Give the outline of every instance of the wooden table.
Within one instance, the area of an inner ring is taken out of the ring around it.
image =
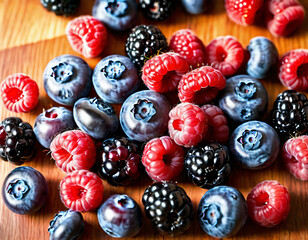
[[[0,49],[0,78],[2,82],[8,75],[20,72],[30,75],[38,83],[40,90],[39,102],[36,108],[29,113],[15,113],[7,111],[1,101],[1,120],[9,116],[17,116],[33,125],[36,117],[45,109],[59,105],[51,100],[47,95],[43,86],[42,75],[45,67],[50,60],[59,55],[66,54],[79,55],[71,49],[65,35],[65,28],[67,24],[73,17],[60,17],[44,9],[38,0],[1,0],[0,5],[1,26]],[[291,197],[291,211],[286,221],[271,229],[264,228],[249,220],[244,227],[233,239],[308,239],[308,182],[301,182],[290,175],[283,165],[279,157],[276,162],[269,168],[258,171],[248,171],[235,167],[227,183],[239,189],[245,197],[256,184],[264,180],[271,179],[277,180],[289,189]],[[294,36],[287,38],[276,38],[270,35],[266,28],[255,26],[244,27],[231,22],[227,17],[225,13],[222,0],[216,0],[214,9],[209,13],[196,16],[187,14],[179,5],[176,11],[168,20],[157,23],[145,19],[139,13],[138,24],[156,24],[169,39],[176,30],[187,28],[192,29],[203,41],[205,45],[215,38],[222,35],[232,35],[239,39],[244,47],[248,45],[250,39],[256,36],[266,36],[275,43],[281,55],[292,49],[303,48],[308,48],[308,26],[307,21]],[[33,216],[24,216],[15,214],[6,207],[0,196],[0,240],[11,240],[48,239],[49,235],[47,229],[50,221],[57,212],[66,209],[59,199],[59,183],[65,174],[56,167],[48,151],[38,146],[36,157],[24,165],[33,167],[41,172],[47,179],[49,190],[49,198],[44,207]],[[202,231],[196,217],[192,227],[181,236],[173,238],[159,235],[152,227],[148,219],[144,218],[143,229],[135,239],[213,239]],[[143,209],[141,198],[144,190],[152,181],[143,173],[142,180],[132,186],[124,187],[112,187],[104,181],[104,199],[115,193],[126,193],[135,199]],[[127,33],[117,33],[109,31],[108,44],[102,56],[94,59],[85,59],[93,69],[101,58],[111,54],[125,54],[124,49]],[[95,212],[83,213],[85,224],[85,230],[81,239],[110,239],[99,226]],[[182,186],[191,198],[195,209],[206,190],[196,187],[184,177],[179,180],[178,184]],[[269,94],[269,112],[277,95],[285,89],[277,79],[262,80]],[[76,15],[90,14],[95,0],[82,0],[80,9]],[[15,166],[6,162],[0,161],[0,183],[1,186],[5,177]],[[302,0],[304,7],[308,11],[308,1]],[[120,106],[116,105],[115,110],[119,111]]]

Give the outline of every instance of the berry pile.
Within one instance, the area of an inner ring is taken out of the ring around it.
[[[198,219],[203,230],[210,235],[218,238],[231,237],[243,227],[248,216],[262,226],[271,227],[286,219],[290,209],[290,196],[287,189],[277,181],[269,180],[260,183],[247,195],[247,201],[236,188],[218,185],[227,184],[231,173],[231,160],[244,169],[256,170],[268,167],[276,161],[282,145],[281,155],[289,172],[301,180],[308,180],[308,123],[308,101],[306,96],[296,91],[306,91],[308,87],[308,49],[294,49],[280,58],[275,44],[263,36],[251,39],[246,49],[234,36],[219,36],[206,44],[190,29],[181,29],[171,34],[169,44],[163,32],[154,25],[135,25],[137,2],[128,0],[96,0],[93,9],[93,16],[79,16],[69,22],[66,29],[67,38],[73,50],[87,58],[97,58],[108,44],[107,28],[117,31],[131,29],[126,40],[125,48],[126,56],[110,54],[98,62],[93,73],[87,62],[80,57],[67,54],[56,57],[47,64],[43,75],[44,87],[48,96],[57,103],[72,107],[73,112],[63,107],[53,107],[42,113],[35,120],[34,127],[17,117],[8,117],[0,123],[0,157],[18,166],[34,156],[37,138],[42,146],[48,149],[57,166],[67,173],[60,183],[60,199],[69,210],[56,215],[48,230],[52,239],[78,238],[84,227],[82,212],[97,211],[98,221],[103,230],[112,237],[134,237],[141,231],[142,213],[136,201],[126,195],[113,194],[102,204],[105,185],[126,186],[133,183],[145,172],[156,182],[145,189],[142,198],[146,216],[161,234],[180,235],[190,228],[194,218],[194,209],[191,201],[184,189],[171,181],[181,181],[181,173],[185,171],[192,183],[199,187],[209,189],[200,200],[198,208]],[[242,0],[225,0],[225,7],[228,15],[232,21],[245,26],[259,21],[260,10],[264,13],[267,26],[274,36],[289,36],[303,23],[304,9],[297,0],[274,0],[270,1]],[[4,203],[14,212],[21,214],[32,214],[43,206],[47,198],[47,182],[41,173],[29,167],[21,167],[12,171],[7,177],[2,188]],[[19,113],[33,111],[39,100],[39,92],[37,83],[24,74],[14,74],[1,83],[1,94],[4,104],[8,110]],[[178,1],[153,0],[147,1],[139,0],[140,9],[149,19],[161,21],[171,16]],[[271,110],[270,123],[265,123],[269,97],[266,89],[260,80],[276,74],[284,86],[290,89],[279,94]],[[81,1],[54,1],[40,0],[43,6],[59,15],[69,15],[75,13]],[[192,1],[181,0],[182,4],[187,11],[193,14],[204,12],[210,6],[209,1]],[[92,97],[92,82],[96,97]],[[120,107],[113,103],[123,103]]]

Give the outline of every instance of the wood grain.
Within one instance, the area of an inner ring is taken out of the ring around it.
[[[45,67],[52,58],[66,53],[77,55],[70,47],[65,35],[65,28],[67,24],[73,17],[60,17],[44,10],[38,0],[1,0],[0,5],[0,23],[1,27],[0,50],[0,81],[9,75],[20,72],[30,75],[38,83],[40,90],[39,103],[35,109],[29,113],[17,114],[7,111],[1,101],[1,119],[10,116],[17,116],[33,125],[35,118],[44,109],[59,105],[51,100],[47,95],[43,86],[42,75]],[[291,196],[291,211],[286,221],[271,229],[263,228],[248,220],[244,227],[233,239],[308,239],[308,182],[301,182],[290,175],[284,167],[279,157],[271,167],[261,171],[248,171],[235,167],[227,184],[238,188],[245,197],[256,184],[267,179],[277,180],[287,187]],[[214,38],[224,35],[231,35],[237,37],[244,47],[248,45],[250,39],[256,36],[266,36],[275,43],[281,55],[292,49],[303,48],[308,48],[308,27],[307,20],[298,32],[294,36],[287,38],[274,38],[263,26],[253,26],[245,27],[237,25],[229,20],[225,13],[222,0],[217,0],[213,9],[208,13],[196,16],[188,14],[179,6],[174,14],[167,20],[159,23],[148,21],[138,14],[138,24],[154,24],[159,27],[168,39],[177,30],[184,28],[191,28],[206,45]],[[37,214],[30,216],[22,216],[10,212],[0,196],[0,239],[4,240],[35,239],[48,239],[49,235],[47,229],[50,221],[55,213],[66,209],[59,199],[59,183],[64,176],[63,172],[56,167],[47,150],[38,147],[36,158],[24,165],[33,167],[43,173],[47,180],[49,189],[49,200]],[[149,221],[145,217],[141,233],[135,239],[189,239],[213,239],[202,231],[196,217],[193,226],[184,234],[174,238],[159,235],[152,227]],[[152,181],[143,173],[141,180],[132,186],[124,187],[112,187],[104,181],[105,192],[104,199],[115,193],[126,193],[135,199],[142,207],[141,198],[144,190]],[[99,60],[105,56],[112,54],[124,54],[124,46],[128,32],[120,33],[109,31],[109,41],[106,49],[100,57],[92,59],[85,59],[93,69]],[[81,239],[110,239],[99,226],[95,212],[83,213],[86,224],[85,231]],[[196,209],[205,190],[192,185],[184,175],[178,181],[179,185],[183,187],[191,198]],[[276,78],[262,80],[269,94],[269,111],[277,95],[285,89]],[[81,7],[76,15],[90,14],[95,0],[81,0]],[[16,166],[0,161],[0,184],[1,186],[5,177]],[[302,0],[304,7],[308,11],[308,1]],[[116,104],[115,109],[119,112],[120,106]]]

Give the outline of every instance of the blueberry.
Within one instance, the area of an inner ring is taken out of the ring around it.
[[[144,90],[135,93],[126,99],[121,108],[120,113],[120,123],[124,132],[130,138],[137,141],[142,142],[149,140],[153,138],[161,135],[166,132],[168,125],[170,105],[167,99],[162,95],[154,91],[150,90]]]
[[[49,239],[52,240],[75,240],[80,236],[83,231],[84,227],[84,223],[83,218],[81,213],[74,211],[70,210],[66,210],[68,211],[62,211],[55,215],[54,219],[50,222],[50,225],[48,229],[50,235]]]
[[[222,92],[219,98],[219,106],[230,119],[238,123],[240,123],[252,120],[258,120],[262,118],[267,109],[268,103],[268,96],[267,92],[262,83],[258,80],[250,76],[246,75],[240,75],[229,78],[227,81],[225,89]]]
[[[206,11],[207,11],[211,4],[211,0],[181,0],[183,6],[186,11],[191,14],[200,14]]]
[[[46,148],[49,148],[52,140],[55,136],[55,135],[63,130],[67,129],[71,129],[75,128],[75,124],[73,116],[73,113],[69,110],[63,107],[53,107],[38,115],[37,117],[34,124],[33,130],[35,134],[37,139],[42,146]]]
[[[113,133],[118,129],[119,123],[118,119],[114,110],[112,106],[100,99],[94,98],[91,99],[87,98],[80,98],[75,104],[73,108],[73,113],[74,119],[78,127],[83,131],[92,137],[98,140],[102,140],[109,135]]]
[[[258,170],[266,167],[273,163],[276,159],[278,155],[280,147],[280,142],[279,137],[275,130],[271,126],[264,122],[258,121],[250,121],[242,124],[236,128],[230,137],[229,142],[229,148],[235,162],[240,166],[247,169]]]
[[[199,222],[203,230],[208,234],[212,236],[217,238],[221,238],[230,237],[236,234],[244,225],[246,221],[247,217],[247,205],[245,200],[242,194],[236,189],[232,187],[226,186],[218,186],[209,190],[204,194],[199,203],[198,208],[198,216]]]
[[[82,59],[76,56],[65,54],[57,57],[51,60],[47,65],[44,71],[43,77],[44,83],[44,87],[49,97],[56,102],[65,105],[69,106],[73,106],[76,101],[80,98],[88,96],[92,86],[91,75],[92,77],[92,71],[88,64]]]
[[[111,55],[101,60],[96,66],[93,73],[92,79],[95,90],[99,97],[103,99],[104,101],[112,103],[123,103],[126,98],[131,94],[137,90],[140,84],[140,79],[135,66],[129,58],[125,56],[119,55]]]
[[[107,199],[101,206],[98,210],[97,213],[99,223],[103,230],[109,235],[116,238],[132,237],[136,235],[140,232],[142,223],[142,214],[140,208],[137,203],[133,199],[126,195],[113,195]]]
[[[9,209],[14,212],[18,214],[27,215],[32,214],[39,210],[45,203],[47,199],[48,195],[48,189],[46,180],[44,176],[38,171],[30,167],[18,167],[11,171],[6,177],[3,184],[2,189],[2,195],[4,202]]]
[[[277,49],[275,45],[268,39],[264,37],[256,37],[252,39],[251,39],[249,44],[247,48],[250,54],[250,56],[249,60],[247,64],[247,73],[251,76],[258,79],[267,77],[271,74],[277,65],[279,58],[278,50]]]
[[[105,25],[111,29],[120,31],[130,29],[135,25],[137,12],[137,8],[138,6],[135,0],[96,0],[92,10],[92,15],[99,20]]]

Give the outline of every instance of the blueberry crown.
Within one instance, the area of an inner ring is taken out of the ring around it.
[[[219,206],[215,204],[209,204],[204,206],[203,205],[203,210],[201,214],[201,220],[205,222],[205,223],[214,227],[220,224],[221,224],[222,214]]]
[[[255,84],[252,82],[247,82],[249,83],[244,82],[240,81],[242,82],[239,82],[235,89],[235,92],[237,96],[243,99],[251,99],[254,95],[255,94],[257,89],[256,88]]]
[[[72,76],[74,75],[74,69],[73,65],[69,64],[65,62],[60,62],[59,64],[53,67],[52,68],[51,78],[52,77],[54,78],[56,82],[60,83],[64,83],[68,82],[72,80]]]
[[[120,79],[121,76],[126,69],[125,65],[120,61],[117,61],[109,60],[108,64],[101,69],[101,71],[105,76],[106,78],[111,79]]]
[[[138,99],[138,100],[136,104],[135,103],[131,111],[134,115],[134,118],[137,120],[147,122],[156,114],[156,110],[153,103],[150,101],[146,99]]]
[[[96,106],[97,108],[102,111],[109,115],[110,115],[115,113],[113,107],[109,104],[100,99],[99,99],[95,97],[95,98],[89,100],[91,104],[97,105]]]
[[[59,220],[60,222],[62,217],[65,217],[66,214],[67,216],[68,211],[61,211],[57,214],[55,214],[54,219],[50,221],[48,231],[51,233],[53,233],[55,229],[54,230],[54,226]]]
[[[241,144],[244,149],[249,150],[255,150],[259,148],[261,142],[260,142],[262,138],[262,133],[258,131],[253,129],[254,130],[247,130],[247,129],[242,132],[242,136],[237,139],[237,141]]]
[[[116,16],[117,17],[121,17],[126,15],[128,8],[128,4],[126,0],[108,0],[107,2],[107,6],[105,7],[106,11],[112,15]]]
[[[11,181],[7,187],[6,192],[10,194],[13,198],[20,200],[24,198],[27,194],[29,192],[30,188],[27,183],[27,182],[23,180],[18,179],[16,180]]]

